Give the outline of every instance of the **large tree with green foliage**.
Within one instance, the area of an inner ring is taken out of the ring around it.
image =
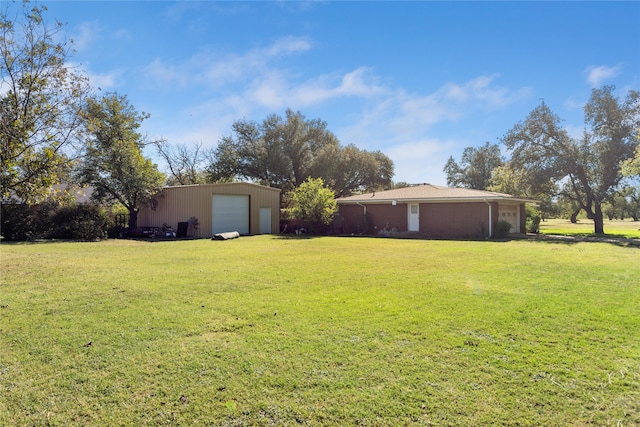
[[[516,167],[526,170],[533,188],[539,188],[552,182],[561,184],[560,195],[574,200],[593,222],[595,233],[604,233],[602,204],[613,197],[622,178],[621,164],[632,157],[638,144],[637,135],[640,128],[640,92],[630,91],[623,102],[613,94],[614,86],[605,86],[599,89],[593,89],[591,97],[584,108],[585,120],[591,129],[586,129],[582,137],[577,139],[570,137],[567,131],[560,126],[560,120],[544,102],[532,111],[524,121],[517,124],[503,137],[503,142],[513,153],[511,161]]]
[[[87,135],[84,159],[79,172],[79,176],[82,183],[93,187],[93,200],[100,202],[112,203],[117,202],[123,205],[129,212],[129,228],[137,227],[137,214],[140,208],[155,204],[155,198],[165,182],[165,177],[151,160],[144,157],[142,151],[145,144],[144,137],[138,132],[141,122],[149,116],[137,111],[128,101],[126,96],[113,93],[99,99],[89,98],[84,113]]]
[[[214,159],[208,169],[211,181],[215,181],[237,177],[254,180],[280,188],[294,188],[301,184],[309,175],[309,169],[317,152],[326,145],[338,145],[337,139],[327,128],[326,123],[320,120],[308,120],[300,113],[287,110],[285,119],[275,114],[270,115],[260,123],[244,120],[235,121],[232,126],[233,136],[223,137],[214,153]]]
[[[64,149],[74,138],[81,123],[79,117],[82,101],[89,89],[86,77],[68,65],[72,42],[61,38],[63,27],[61,23],[48,24],[43,17],[47,7],[22,3],[22,12],[11,12],[12,2],[2,2],[0,13],[0,197],[4,199],[13,197],[28,203],[36,202],[46,195],[51,186],[57,183],[73,159]]]
[[[345,146],[339,146],[333,145],[324,147],[318,152],[310,170],[310,176],[322,178],[326,185],[334,191],[337,197],[344,197],[359,192],[389,188],[392,184],[392,178],[394,174],[394,166],[392,160],[381,152],[362,150],[352,144]]]
[[[336,137],[327,128],[327,124],[320,119],[308,120],[299,112],[287,111],[284,119],[274,114],[269,116],[261,123],[243,120],[237,121],[233,124],[233,135],[222,139],[213,153],[213,158],[208,170],[208,179],[212,182],[237,178],[249,179],[287,190],[296,188],[309,177],[321,177],[338,195],[347,195],[354,191],[391,185],[391,178],[393,174],[393,164],[390,159],[379,151],[368,152],[351,145],[342,147]]]
[[[464,149],[459,165],[452,156],[448,160],[443,169],[447,176],[447,185],[449,186],[484,190],[489,186],[492,175],[494,169],[503,165],[504,161],[501,154],[500,147],[496,144],[491,144],[487,141],[484,146],[477,147],[468,147]]]

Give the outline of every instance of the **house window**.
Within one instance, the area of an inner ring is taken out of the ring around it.
[[[414,215],[418,214],[418,206],[417,204],[415,205],[412,204],[410,207],[411,211],[411,214]]]

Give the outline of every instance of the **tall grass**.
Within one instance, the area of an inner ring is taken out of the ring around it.
[[[0,314],[0,425],[581,425],[640,425],[640,288],[640,250],[598,243],[500,242],[465,242],[348,238],[286,238],[259,235],[230,241],[60,243],[1,245]]]

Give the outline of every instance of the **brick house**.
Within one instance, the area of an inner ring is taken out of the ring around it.
[[[473,238],[494,236],[498,221],[503,220],[511,224],[510,233],[525,233],[525,204],[536,201],[501,193],[461,188],[452,188],[427,184],[414,186],[341,198],[337,199],[338,211],[334,225],[334,232],[341,234],[369,234],[414,233],[433,238]]]

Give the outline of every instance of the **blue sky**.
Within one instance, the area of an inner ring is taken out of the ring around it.
[[[66,23],[65,34],[75,42],[76,53],[72,59],[90,76],[93,87],[128,95],[131,104],[152,116],[142,126],[150,138],[164,138],[173,144],[215,146],[222,136],[231,135],[231,124],[239,119],[260,121],[273,112],[282,116],[287,108],[300,111],[309,119],[323,119],[343,145],[352,144],[367,150],[381,150],[395,162],[395,182],[447,184],[443,166],[452,154],[458,161],[464,147],[494,143],[544,99],[573,135],[581,135],[583,124],[582,109],[593,88],[612,83],[622,98],[629,89],[640,90],[640,2],[221,2],[45,1],[48,17]]]

